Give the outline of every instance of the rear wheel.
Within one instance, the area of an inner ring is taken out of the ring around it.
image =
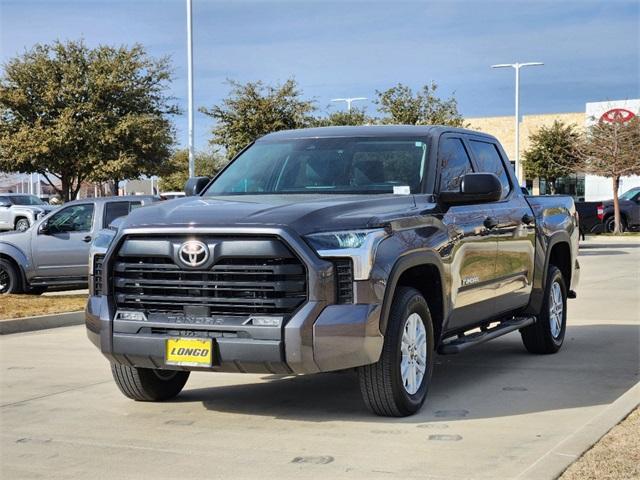
[[[550,264],[547,277],[544,300],[541,313],[539,314],[535,323],[521,330],[522,339],[525,347],[529,352],[539,354],[547,354],[556,353],[561,347],[564,340],[566,328],[566,311],[567,289],[561,271],[556,267]]]
[[[28,230],[30,226],[29,220],[26,218],[20,218],[16,220],[15,225],[15,230],[22,232]]]
[[[14,294],[22,292],[20,276],[16,267],[8,260],[0,258],[0,295],[7,294]]]
[[[604,225],[604,229],[606,233],[613,233],[615,229],[615,217],[612,215],[606,219]],[[621,217],[620,222],[620,230],[621,232],[625,232],[627,228],[626,224],[625,219]]]
[[[168,400],[178,395],[183,388],[189,376],[189,371],[183,371],[152,369],[133,367],[117,364],[112,364],[111,367],[113,377],[118,387],[123,394],[129,398],[139,401],[157,401]]]
[[[415,289],[401,286],[396,293],[392,304],[381,357],[377,363],[361,367],[358,370],[361,391],[367,407],[376,415],[399,417],[414,414],[420,409],[426,398],[433,368],[433,358],[434,344],[432,320],[425,298]]]

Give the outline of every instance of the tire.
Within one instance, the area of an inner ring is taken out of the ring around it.
[[[607,233],[613,233],[615,228],[615,217],[612,215],[605,220],[604,225],[604,232]],[[623,216],[621,219],[620,224],[621,232],[626,232],[627,228],[626,222]]]
[[[15,294],[22,293],[22,288],[20,274],[16,267],[8,260],[0,258],[0,295],[9,294]]]
[[[28,219],[26,218],[20,218],[16,220],[15,225],[15,230],[18,231],[23,232],[29,229],[30,228],[30,224]]]
[[[127,397],[137,401],[148,401],[153,402],[167,400],[173,398],[179,394],[183,388],[189,376],[190,372],[186,371],[168,370],[160,370],[143,368],[131,367],[119,364],[112,364],[111,367],[113,377],[120,391]]]
[[[370,410],[377,415],[391,417],[401,417],[414,414],[421,408],[426,398],[433,370],[434,344],[433,326],[428,306],[423,296],[415,288],[399,287],[395,293],[391,308],[381,356],[377,363],[357,368],[361,392],[365,403]],[[410,338],[404,328],[415,325],[414,336],[416,349],[409,349],[408,344],[402,341]],[[424,372],[420,380],[420,364]],[[406,374],[402,375],[403,362]],[[411,371],[415,372],[415,376],[411,377]],[[414,379],[413,385],[410,378]]]
[[[530,353],[539,354],[553,354],[561,349],[564,339],[566,330],[567,302],[567,288],[561,272],[557,267],[550,265],[548,270],[542,310],[535,323],[520,330],[524,346]],[[562,308],[561,313],[557,311],[558,299]],[[555,307],[555,316],[550,310]],[[554,319],[558,319],[557,323]]]

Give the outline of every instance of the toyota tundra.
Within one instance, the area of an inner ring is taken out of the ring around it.
[[[248,146],[213,179],[194,177],[186,185],[187,197],[132,212],[118,227],[104,230],[93,241],[90,264],[90,295],[85,313],[88,336],[111,363],[114,380],[124,395],[138,401],[161,401],[178,395],[192,371],[300,374],[356,369],[364,402],[376,415],[407,416],[419,410],[427,395],[436,355],[458,354],[468,348],[518,330],[525,348],[533,354],[555,354],[565,339],[568,298],[573,297],[580,273],[577,258],[578,220],[572,198],[563,196],[539,197],[524,195],[501,145],[494,137],[473,131],[439,126],[369,126],[304,129],[268,134]]]

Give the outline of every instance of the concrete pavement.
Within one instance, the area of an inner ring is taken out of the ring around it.
[[[565,346],[556,356],[534,356],[525,352],[518,334],[508,335],[457,356],[438,357],[431,392],[421,413],[406,419],[373,418],[364,408],[353,373],[297,377],[193,373],[183,393],[173,402],[153,404],[132,402],[121,396],[111,379],[108,365],[86,338],[83,326],[0,337],[0,477],[9,479],[28,478],[265,478],[417,478],[440,479],[485,478],[553,478],[621,414],[639,401],[638,390],[630,390],[639,381],[640,307],[640,243],[629,242],[584,249],[579,257],[583,267],[578,299],[569,302],[569,325]]]

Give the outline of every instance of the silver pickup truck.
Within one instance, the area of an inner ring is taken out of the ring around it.
[[[69,202],[55,211],[36,220],[33,228],[20,232],[8,232],[0,235],[0,294],[28,292],[33,293],[40,293],[50,286],[86,287],[88,274],[88,261],[90,244],[96,233],[117,218],[128,215],[130,211],[159,200],[157,196],[126,196],[120,197],[90,198]]]
[[[0,231],[9,230],[25,231],[39,219],[40,219],[56,208],[45,203],[41,199],[34,195],[24,194],[0,194]]]

